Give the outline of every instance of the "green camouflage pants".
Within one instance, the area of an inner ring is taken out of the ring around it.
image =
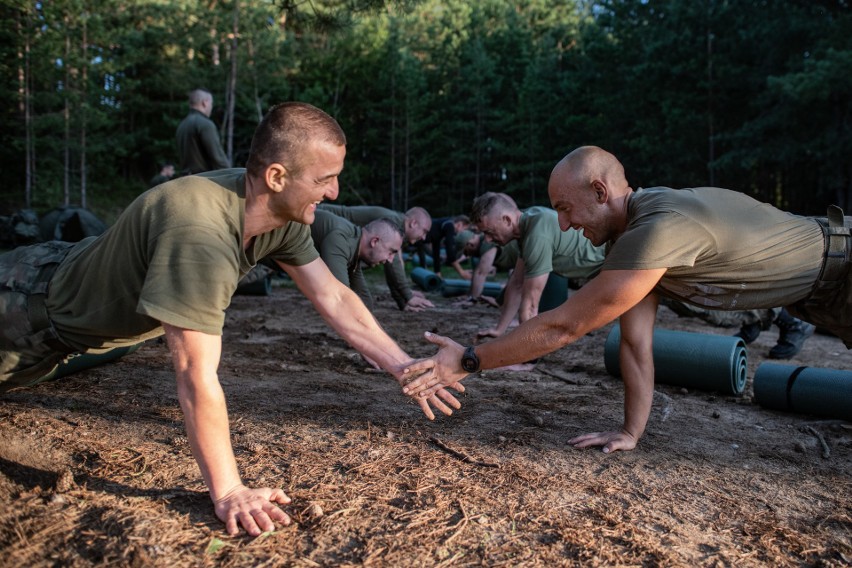
[[[50,280],[57,267],[64,259],[74,243],[54,241],[25,247],[20,247],[10,252],[0,255],[0,393],[15,387],[35,384],[55,370],[72,350],[62,343],[48,317],[44,304]]]
[[[660,304],[667,307],[682,317],[694,317],[702,320],[709,324],[719,327],[739,327],[752,324],[759,323],[764,331],[769,328],[780,312],[780,308],[731,311],[712,310],[692,305],[665,297],[660,297]]]

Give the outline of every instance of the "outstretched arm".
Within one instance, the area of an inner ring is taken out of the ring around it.
[[[225,523],[229,535],[237,534],[241,525],[251,536],[258,536],[261,532],[274,530],[274,520],[289,525],[290,519],[275,503],[287,504],[291,501],[280,488],[266,488],[250,489],[242,484],[230,440],[229,424],[224,394],[219,382],[217,372],[221,351],[221,337],[163,324],[176,373],[179,401],[184,414],[188,441],[214,503],[217,516]]]
[[[404,369],[411,359],[387,334],[357,296],[349,289],[332,276],[322,259],[317,259],[303,266],[281,265],[330,326],[334,329],[354,348],[394,376],[400,382],[414,375],[404,375]],[[460,404],[447,390],[436,390],[433,396],[417,400],[422,410],[431,421],[434,417],[430,404],[445,414],[452,414],[452,408],[460,408]]]
[[[665,268],[645,270],[606,270],[584,286],[559,307],[526,321],[510,333],[475,348],[482,370],[510,365],[534,359],[571,343],[588,333],[612,321],[636,305],[649,294],[665,272]],[[432,342],[448,341],[433,357],[419,361],[408,366],[408,372],[413,376],[424,373],[405,387],[404,392],[411,394],[420,393],[428,396],[443,384],[454,384],[466,376],[460,366],[461,348],[457,343],[430,334]]]

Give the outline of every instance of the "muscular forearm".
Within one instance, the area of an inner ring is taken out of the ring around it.
[[[241,485],[241,481],[230,441],[229,424],[224,394],[216,379],[212,381],[189,376],[192,371],[187,371],[178,377],[178,393],[185,420],[187,434],[191,449],[214,501],[219,499],[235,488]]]
[[[394,375],[399,376],[401,369],[411,358],[388,336],[362,302],[355,298],[350,290],[342,288],[334,300],[320,303],[320,311],[326,321],[354,348]],[[348,297],[350,293],[354,297]]]

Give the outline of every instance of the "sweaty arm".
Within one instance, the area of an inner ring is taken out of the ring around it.
[[[217,516],[225,523],[229,535],[238,534],[240,524],[251,536],[275,529],[274,520],[288,525],[291,519],[273,503],[290,503],[289,499],[281,489],[262,488],[250,489],[242,484],[230,440],[228,416],[224,394],[218,379],[217,371],[221,353],[221,337],[170,325],[163,323],[176,374],[179,401],[184,414],[187,434],[190,446],[212,498]]]
[[[605,270],[571,296],[560,306],[526,321],[513,331],[494,340],[476,347],[475,352],[480,361],[480,369],[490,369],[519,363],[540,357],[575,341],[590,332],[614,320],[641,302],[652,290],[665,273],[665,269],[643,270]],[[408,372],[413,376],[423,373],[404,387],[404,393],[427,396],[442,384],[456,383],[468,375],[461,368],[462,346],[449,338],[427,333],[426,339],[439,346],[439,350],[433,357],[421,360],[408,366]]]
[[[385,332],[354,292],[342,284],[334,277],[320,258],[305,265],[297,266],[279,263],[330,326],[345,340],[358,351],[390,373],[401,383],[403,378],[408,379],[412,375],[405,375],[404,371],[411,358]],[[436,396],[418,401],[424,413],[430,419],[435,418],[428,404],[432,404],[447,416],[453,412],[444,402],[455,408],[461,408],[458,402],[448,391],[435,391]]]

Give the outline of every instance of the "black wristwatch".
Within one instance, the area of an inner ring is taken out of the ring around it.
[[[469,373],[473,373],[480,370],[480,361],[475,353],[474,346],[468,346],[464,352],[461,361],[461,366],[463,370]]]

